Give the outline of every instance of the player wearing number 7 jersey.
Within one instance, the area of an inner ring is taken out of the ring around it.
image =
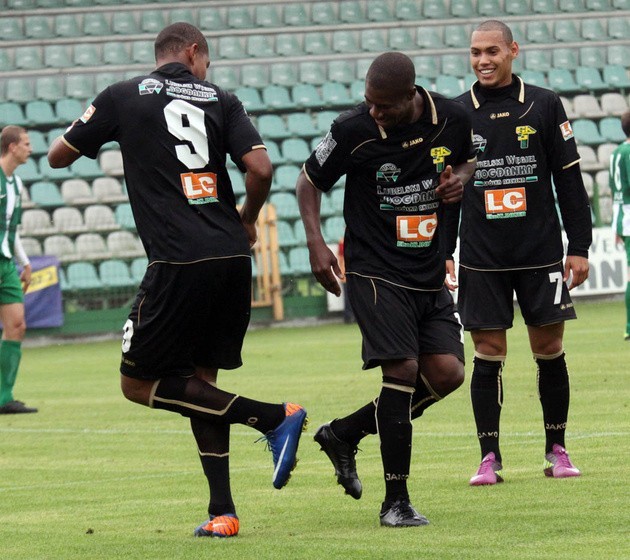
[[[260,137],[236,96],[205,80],[209,59],[208,45],[201,31],[186,23],[176,23],[161,30],[155,42],[157,69],[150,74],[113,84],[99,94],[84,114],[50,148],[48,158],[52,167],[66,167],[82,155],[95,159],[102,145],[117,140],[121,150],[129,196],[139,234],[150,262],[124,329],[120,370],[122,391],[129,400],[149,407],[165,409],[189,417],[210,491],[209,520],[195,530],[197,536],[235,537],[239,528],[229,482],[229,432],[231,423],[243,423],[261,432],[272,450],[274,466],[272,481],[275,488],[284,487],[296,462],[297,447],[307,412],[293,403],[267,404],[222,391],[216,385],[218,369],[237,369],[241,364],[241,347],[250,317],[251,263],[250,248],[256,240],[255,222],[269,192],[273,169]],[[226,166],[227,154],[246,175],[246,198],[239,214]]]
[[[559,97],[551,91],[526,84],[512,73],[512,63],[520,51],[509,28],[498,20],[480,24],[471,36],[470,60],[478,81],[458,99],[467,107],[472,118],[478,161],[474,176],[464,190],[460,236],[458,306],[465,329],[470,331],[475,349],[474,367],[471,382],[471,395],[482,459],[479,469],[470,481],[471,485],[494,484],[501,481],[502,458],[499,448],[499,421],[503,397],[501,375],[507,351],[506,330],[512,327],[514,292],[528,329],[530,345],[538,368],[538,390],[543,412],[546,440],[546,475],[557,478],[580,475],[570,462],[563,447],[569,404],[569,381],[563,346],[564,321],[576,317],[568,290],[584,282],[588,274],[588,251],[591,241],[591,218],[589,202],[581,177],[578,152],[571,128]],[[563,245],[552,179],[568,242],[567,258],[563,266]],[[447,283],[455,281],[452,259],[447,266]],[[450,238],[450,253],[455,247],[457,225],[455,221]]]

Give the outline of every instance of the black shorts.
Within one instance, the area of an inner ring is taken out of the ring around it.
[[[247,256],[207,260],[189,264],[154,263],[148,267],[123,331],[121,374],[140,379],[157,379],[169,375],[188,376],[193,374],[195,366],[225,369],[233,369],[242,365],[241,354],[242,343],[250,320],[251,298],[251,261]]]
[[[465,330],[499,329],[504,330],[512,327],[514,315],[513,297],[515,293],[525,324],[531,326],[540,326],[557,323],[577,318],[568,289],[562,278],[563,274],[562,262],[548,267],[507,271],[480,271],[459,266],[459,286],[458,307]]]
[[[456,356],[464,364],[463,331],[456,312],[452,297],[446,288],[436,291],[420,291],[407,289],[382,281],[350,274],[347,277],[347,291],[350,303],[362,333],[363,342],[362,346],[363,370],[381,365],[383,361],[407,359],[417,359],[424,354],[450,354]]]

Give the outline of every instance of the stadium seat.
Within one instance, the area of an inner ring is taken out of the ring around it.
[[[382,32],[380,29],[364,29],[360,31],[360,46],[362,50],[369,52],[382,52],[387,50],[387,45]]]
[[[581,159],[580,164],[581,170],[587,171],[601,169],[602,165],[598,162],[596,154],[592,146],[587,145],[583,144],[578,144],[577,148]]]
[[[37,181],[30,185],[29,193],[31,200],[36,206],[44,208],[56,208],[64,205],[64,202],[57,185],[49,181]]]
[[[340,53],[357,53],[361,51],[356,35],[354,32],[346,30],[336,30],[332,32],[332,47],[335,52]]]
[[[29,158],[25,163],[20,166],[19,171],[19,176],[26,184],[36,181],[44,179],[39,169],[38,164],[33,158]]]
[[[20,240],[22,244],[23,248],[25,252],[28,256],[38,256],[43,254],[43,250],[40,241],[34,238],[28,237],[21,237]]]
[[[588,119],[577,119],[573,121],[572,126],[576,140],[579,143],[594,146],[598,145],[604,142],[605,138],[601,135],[595,122]]]
[[[71,261],[77,258],[76,248],[72,239],[68,235],[60,234],[54,234],[45,238],[43,242],[43,254],[56,256],[62,263]]]
[[[173,8],[169,10],[169,14],[168,19],[171,24],[178,22],[185,22],[197,26],[197,23],[195,15],[191,9],[187,8]]]
[[[265,109],[265,105],[263,103],[258,89],[242,86],[234,90],[234,94],[238,97],[246,111],[251,112],[256,112]]]
[[[141,20],[140,24],[141,30],[145,33],[155,34],[165,27],[166,23],[164,16],[164,12],[161,10],[143,10],[141,13]]]
[[[68,47],[65,45],[61,45],[54,44],[44,46],[44,63],[46,67],[53,68],[70,68],[72,65],[68,52]]]
[[[608,180],[608,174],[610,159],[610,157],[619,145],[615,142],[606,142],[599,145],[596,150],[598,160],[605,168],[603,172],[606,176]],[[596,175],[596,178],[599,173],[600,179],[603,175],[599,171]],[[609,182],[606,179],[606,184]],[[600,183],[599,179],[597,182]]]
[[[44,68],[44,63],[42,58],[41,51],[37,46],[16,46],[14,50],[14,65],[17,70],[40,70]]]
[[[74,174],[69,167],[63,168],[51,168],[48,163],[47,156],[43,156],[39,158],[38,166],[41,173],[44,178],[51,181],[59,183],[66,179],[73,178]]]
[[[269,84],[268,67],[257,63],[255,64],[245,64],[240,66],[241,77],[240,81],[241,85],[258,89],[262,89]]]
[[[98,177],[92,183],[92,192],[97,201],[104,203],[111,204],[127,201],[127,195],[123,190],[122,184],[116,179],[112,177]]]
[[[94,88],[97,93],[99,93],[109,86],[123,79],[123,75],[119,72],[113,72],[101,71],[96,74],[94,78]]]
[[[255,15],[254,19],[256,27],[281,27],[281,21],[276,6],[272,4],[262,4],[255,7]]]
[[[297,84],[298,80],[295,67],[293,63],[288,63],[282,62],[280,63],[273,63],[270,67],[270,82],[273,84],[291,87]]]
[[[113,256],[123,258],[133,258],[145,255],[145,252],[143,246],[140,240],[135,234],[130,231],[115,231],[108,234],[107,237],[106,243],[108,250]]]
[[[575,49],[560,47],[558,48],[554,48],[552,52],[552,64],[554,68],[561,68],[573,71],[578,67],[578,61]]]
[[[298,247],[294,247],[289,250],[288,256],[289,266],[292,274],[299,276],[309,275],[312,273],[311,269],[309,253],[308,249],[302,245]]]
[[[287,115],[287,129],[293,136],[303,138],[310,138],[321,134],[315,126],[311,115],[307,113],[297,112],[295,113],[291,113]]]
[[[274,183],[273,181],[274,188],[280,191],[288,191],[292,193],[295,191],[296,183],[301,169],[300,165],[305,161],[303,160],[300,162],[296,162],[298,165],[289,163],[278,166],[274,172]]]
[[[612,6],[614,9],[623,10],[629,10],[630,8],[630,0],[612,0]]]
[[[32,154],[35,156],[45,154],[47,154],[49,147],[44,135],[41,131],[35,130],[29,130],[28,132],[31,145],[32,149]],[[0,122],[0,127],[4,126],[4,123]],[[2,110],[0,107],[0,115],[2,114]],[[25,188],[22,192],[27,192]],[[12,121],[8,121],[14,124],[16,124]]]
[[[572,72],[564,68],[551,68],[548,73],[548,82],[550,88],[559,93],[575,93],[579,91],[583,91],[584,89],[581,85],[577,83]]]
[[[277,220],[276,225],[277,229],[278,241],[280,248],[288,248],[297,246],[298,244],[297,240],[295,236],[293,228],[289,222],[282,220]]]
[[[415,48],[415,42],[409,28],[389,28],[388,43],[388,48],[391,50],[405,51]]]
[[[630,45],[620,44],[609,44],[606,48],[606,59],[608,64],[625,66],[628,64],[628,60],[630,60]]]
[[[608,89],[609,86],[604,82],[598,69],[589,67],[579,66],[576,70],[576,82],[585,90],[593,92],[600,92]]]
[[[210,74],[209,81],[214,84],[215,84],[224,89],[229,90],[234,90],[240,85],[240,81],[234,66],[215,66],[211,65],[209,70]]]
[[[326,78],[321,63],[317,61],[304,61],[299,63],[299,74],[301,82],[316,85],[322,85],[326,82]]]
[[[609,116],[620,116],[624,113],[629,110],[629,106],[627,100],[621,93],[615,92],[608,92],[601,95],[601,106],[604,113]],[[31,143],[33,143],[32,138],[31,139]]]
[[[112,34],[111,29],[107,20],[103,12],[86,12],[83,16],[83,32],[85,35],[96,36],[107,36]]]
[[[472,3],[472,0],[451,0],[450,5],[450,11],[451,15],[457,18],[473,18],[475,15],[475,10]]]
[[[323,226],[323,232],[324,238],[327,243],[338,243],[340,239],[344,236],[346,227],[344,218],[340,216],[331,216],[326,219]]]
[[[239,29],[254,28],[252,17],[248,6],[229,6],[227,12],[227,25],[232,28]]]
[[[601,69],[606,65],[606,54],[604,50],[601,46],[583,46],[579,48],[579,55],[580,65]]]
[[[59,207],[54,210],[52,214],[52,222],[56,230],[61,233],[70,234],[81,233],[87,231],[85,225],[82,213],[77,207]]]
[[[447,4],[441,0],[425,0],[422,4],[422,16],[429,19],[447,19],[448,15]]]
[[[263,138],[280,139],[288,138],[290,134],[287,128],[284,120],[280,115],[268,114],[259,115],[258,122],[258,130]]]
[[[350,86],[350,98],[355,104],[365,101],[364,92],[365,94],[365,80],[354,80]]]
[[[416,43],[419,48],[424,49],[436,49],[444,46],[444,41],[442,35],[442,27],[417,26],[416,31]]]
[[[135,257],[131,262],[129,268],[130,268],[130,272],[135,281],[139,284],[142,280],[146,272],[148,264],[148,259],[145,257]]]
[[[136,228],[135,221],[130,204],[127,201],[126,203],[122,203],[117,206],[114,211],[117,223],[124,229],[131,230],[135,230]]]
[[[541,87],[549,87],[544,73],[539,71],[529,70],[523,70],[520,75],[524,82]]]
[[[78,159],[73,163],[72,163],[70,168],[72,173],[77,177],[88,179],[93,179],[97,177],[103,176],[103,171],[96,160],[91,159],[84,157]]]
[[[104,174],[110,176],[122,176],[124,173],[123,161],[121,152],[117,149],[107,150],[100,152],[98,164],[93,160],[87,160],[93,162],[88,170],[84,168],[80,171],[86,175],[84,176],[93,177],[99,177]]]
[[[608,35],[611,39],[620,40],[625,40],[630,39],[630,23],[627,17],[612,17],[607,20]]]
[[[335,25],[339,23],[339,20],[336,14],[335,6],[336,2],[314,2],[311,7],[311,22],[316,25]]]
[[[284,4],[283,9],[282,21],[284,25],[295,26],[308,26],[310,23],[305,3],[295,2],[288,4]]]
[[[75,44],[73,48],[73,56],[72,61],[75,66],[83,66],[87,67],[92,66],[101,66],[102,62],[102,59],[99,46],[93,43],[86,43],[82,44]]]
[[[470,31],[469,26],[461,24],[455,25],[445,25],[443,29],[444,44],[448,47],[455,48],[468,48],[470,43]]]
[[[581,27],[581,36],[583,40],[590,41],[601,41],[607,39],[607,33],[605,27],[605,20],[599,19],[583,19]]]
[[[271,84],[262,88],[262,100],[264,105],[269,109],[283,111],[291,109],[295,109],[295,104],[290,96],[289,91],[286,87],[273,84]]]
[[[438,57],[427,55],[420,55],[413,58],[416,74],[419,77],[430,79],[435,79],[440,74],[439,59]]]
[[[228,172],[233,192],[235,195],[237,197],[246,193],[246,189],[245,185],[244,176],[238,169],[232,168],[228,170]],[[267,143],[264,144],[267,145]]]
[[[52,224],[50,215],[46,210],[37,208],[27,209],[22,212],[21,225],[21,234],[28,236],[37,236],[55,233],[56,230]]]
[[[291,96],[296,108],[311,108],[320,107],[323,105],[323,101],[317,88],[311,84],[298,84],[292,87]]]
[[[269,203],[274,205],[279,219],[294,220],[300,217],[297,201],[295,195],[289,192],[279,192],[271,194],[269,198]]]
[[[354,80],[355,70],[352,62],[344,59],[345,60],[332,60],[328,62],[328,81],[342,83],[348,85]]]
[[[50,126],[59,124],[59,120],[50,102],[41,100],[34,100],[28,102],[25,106],[25,117],[30,123],[36,127]]]
[[[343,84],[336,82],[327,82],[322,85],[322,97],[325,107],[339,107],[337,108],[346,107],[352,105],[351,99],[347,87]]]
[[[627,138],[622,129],[620,119],[616,117],[604,117],[599,124],[599,128],[601,135],[605,140],[606,142],[619,143],[624,142]]]
[[[334,119],[336,119],[338,115],[338,111],[325,111],[318,111],[315,116],[316,127],[319,132],[321,136],[325,135],[329,130]]]
[[[360,2],[352,0],[346,0],[338,3],[339,17],[342,23],[351,23],[355,24],[360,23],[366,23],[366,19]]]
[[[304,34],[304,52],[313,55],[322,55],[329,54],[333,52],[325,33],[317,31],[309,32]]]
[[[216,7],[200,7],[197,14],[198,18],[198,26],[203,31],[220,31],[224,29],[225,25],[220,10]]]
[[[155,59],[153,41],[138,40],[131,43],[131,55],[132,61],[136,63],[150,64],[154,63]]]
[[[294,163],[299,165],[303,164],[310,155],[311,151],[306,141],[301,138],[290,138],[282,141],[281,146],[281,152],[287,163]]]
[[[592,11],[607,11],[613,8],[612,7],[609,0],[586,0],[585,5],[586,9]]]
[[[218,51],[221,58],[232,59],[247,58],[247,55],[243,46],[240,36],[220,36],[218,42]]]
[[[275,53],[280,56],[294,56],[303,55],[305,51],[302,48],[298,40],[298,35],[294,33],[280,33],[276,35],[275,49]]]
[[[583,118],[595,119],[604,117],[605,115],[604,111],[602,110],[596,97],[589,94],[582,94],[574,96],[573,100],[573,106],[576,117]]]
[[[23,18],[17,17],[2,17],[0,20],[0,36],[6,41],[21,41],[24,37],[22,26]]]
[[[534,19],[527,22],[526,27],[526,40],[530,43],[552,43],[552,36],[549,28],[546,22],[544,21]]]
[[[55,37],[47,16],[33,15],[24,16],[24,29],[25,35],[29,38],[42,40],[43,39],[49,39]]]
[[[127,46],[127,42],[123,41],[111,41],[103,43],[102,47],[103,55],[103,63],[107,65],[127,65],[132,63]]]
[[[580,42],[581,38],[575,21],[571,19],[563,19],[554,21],[554,37],[557,41],[564,42]]]
[[[544,72],[548,72],[551,70],[552,66],[551,52],[549,50],[537,49],[530,49],[526,51],[525,63],[524,68],[530,70]]]
[[[460,82],[459,78],[449,75],[440,75],[436,78],[435,87],[435,91],[447,97],[453,98],[464,92],[463,86]]]
[[[485,17],[496,17],[501,15],[504,13],[501,7],[499,0],[477,0],[477,11],[478,15]]]
[[[78,256],[83,259],[92,260],[109,258],[114,254],[109,249],[102,235],[94,232],[88,232],[84,233],[80,233],[75,239],[75,247]],[[118,234],[122,232],[114,232]]]
[[[449,75],[450,76],[463,77],[469,70],[469,64],[467,55],[455,54],[443,54],[441,57],[441,74]]]
[[[74,290],[85,290],[100,289],[104,287],[99,278],[97,270],[93,263],[80,261],[81,262],[73,262],[68,265],[66,272],[67,281]]]
[[[534,13],[545,14],[551,14],[558,13],[559,9],[557,6],[556,0],[532,0],[532,10]]]
[[[109,259],[101,262],[98,266],[99,278],[105,287],[114,288],[122,288],[136,286],[137,283],[135,279],[131,276],[128,265],[123,261],[119,259]]]
[[[266,58],[273,57],[275,54],[273,43],[273,38],[269,35],[251,34],[247,36],[246,43],[246,56],[254,58]]]
[[[526,15],[531,13],[529,4],[529,0],[504,0],[504,9],[506,14],[510,16],[521,16]]]
[[[628,76],[628,70],[624,67],[620,65],[616,65],[606,64],[603,69],[603,80],[608,87],[608,89],[615,90],[626,90],[630,88],[630,79]],[[630,61],[628,63],[630,66]]]
[[[60,192],[61,190],[61,196],[65,204],[69,206],[78,206],[91,204],[95,204],[97,201],[88,182],[83,179],[70,179],[62,182]]]
[[[65,78],[65,94],[67,98],[73,98],[79,100],[85,100],[93,98],[95,95],[93,76],[84,74],[68,74]],[[74,115],[73,120],[82,114],[82,111]],[[86,108],[82,104],[82,109]]]
[[[22,106],[18,103],[9,101],[7,102],[0,103],[0,127],[12,124],[20,126],[26,126],[30,124],[24,113]]]
[[[281,165],[285,162],[284,158],[281,153],[276,141],[266,139],[264,143],[267,151],[267,155],[268,155],[271,162],[274,167]]]
[[[114,211],[109,206],[102,204],[91,204],[86,207],[84,211],[84,220],[86,227],[89,231],[111,231],[119,229],[120,227],[115,218]]]
[[[125,35],[140,34],[140,29],[132,11],[117,11],[112,14],[111,27],[114,34]]]
[[[558,5],[560,10],[564,12],[568,12],[579,13],[585,11],[584,0],[558,0]]]

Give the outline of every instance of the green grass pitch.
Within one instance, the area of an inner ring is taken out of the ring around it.
[[[431,520],[431,526],[408,529],[385,529],[378,526],[378,514],[384,490],[377,437],[366,438],[356,459],[365,490],[359,502],[345,495],[334,479],[332,467],[311,437],[320,423],[354,410],[377,394],[381,380],[377,370],[360,371],[360,335],[355,324],[251,330],[245,342],[243,369],[219,374],[220,386],[246,396],[276,402],[293,399],[307,407],[311,423],[301,442],[298,465],[288,486],[279,492],[271,487],[271,458],[255,431],[239,425],[232,426],[232,486],[242,527],[236,539],[194,539],[191,530],[206,517],[207,489],[187,420],[171,413],[150,410],[125,401],[118,388],[119,343],[114,341],[25,348],[15,396],[41,409],[37,415],[0,416],[0,558],[17,560],[116,559],[365,559],[537,559],[598,560],[630,558],[629,518],[630,468],[628,464],[630,343],[623,341],[624,310],[622,302],[577,303],[578,320],[567,323],[565,344],[573,391],[566,447],[584,475],[579,479],[551,480],[542,475],[544,444],[541,414],[535,383],[535,369],[520,316],[508,336],[508,358],[504,372],[505,397],[502,426],[505,484],[474,489],[467,485],[479,462],[468,389],[473,347],[466,335],[467,377],[465,385],[414,423],[412,472],[409,485],[414,505]]]

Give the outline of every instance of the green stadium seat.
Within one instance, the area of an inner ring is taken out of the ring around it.
[[[606,51],[600,46],[584,46],[579,48],[579,55],[580,65],[601,69],[606,65]]]
[[[65,80],[65,96],[69,98],[74,98],[83,100],[92,99],[95,95],[94,80],[92,75],[78,74],[67,74]]]
[[[318,31],[308,32],[304,34],[304,52],[311,55],[325,55],[333,52],[326,34]]]
[[[575,21],[571,19],[564,19],[560,20],[555,20],[554,25],[554,37],[557,41],[564,42],[581,42],[581,37]]]
[[[418,26],[416,29],[416,43],[419,48],[424,49],[437,49],[443,47],[444,43],[442,33],[442,27],[426,26]]]
[[[365,29],[360,31],[360,45],[362,50],[369,52],[382,52],[387,50],[387,45],[380,29]]]
[[[299,42],[297,34],[293,33],[281,33],[276,35],[275,53],[280,56],[296,56],[303,55],[304,51]]]
[[[141,12],[141,21],[140,26],[142,31],[145,33],[157,34],[160,30],[164,28],[166,24],[163,11],[159,10],[146,10]]]
[[[22,18],[18,17],[2,17],[0,20],[0,35],[4,41],[19,41],[23,39],[24,35],[22,29]]]
[[[20,166],[19,171],[19,175],[23,182],[27,183],[31,183],[35,181],[42,180],[43,177],[40,171],[36,160],[30,157],[25,163]]]
[[[276,188],[280,191],[287,191],[293,193],[295,190],[297,179],[301,169],[301,165],[303,162],[297,162],[297,165],[293,164],[284,164],[277,167],[274,173],[274,188]]]
[[[471,18],[475,16],[475,10],[473,6],[472,0],[451,0],[450,5],[450,14],[457,18]]]
[[[334,119],[336,119],[338,115],[338,111],[323,110],[316,113],[315,120],[315,125],[321,136],[324,136],[329,130]]]
[[[102,44],[103,59],[103,63],[107,65],[128,65],[132,63],[127,47],[127,42],[123,41],[109,41]]]
[[[34,0],[7,0],[6,4],[8,8],[15,10],[27,10],[34,9],[36,6]]]
[[[605,65],[603,69],[603,80],[608,87],[608,89],[615,90],[626,90],[630,88],[630,79],[628,76],[628,69],[620,65]]]
[[[276,141],[270,140],[266,140],[265,145],[269,159],[274,167],[281,165],[285,162],[284,158],[281,153],[278,145]]]
[[[112,34],[111,29],[107,20],[103,12],[86,12],[83,16],[83,32],[85,35],[96,36],[107,36]]]
[[[82,66],[86,67],[93,66],[101,66],[102,64],[101,54],[98,45],[91,43],[85,43],[83,44],[75,44],[73,47],[73,64],[77,66]]]
[[[69,13],[62,13],[54,16],[54,22],[55,36],[67,38],[78,37],[82,36],[82,32],[77,22],[75,14]]]
[[[283,156],[288,164],[293,163],[299,165],[303,164],[310,155],[311,151],[306,141],[302,138],[291,138],[281,141],[281,152]]]
[[[33,156],[39,156],[45,154],[47,154],[49,146],[48,145],[44,133],[40,131],[36,130],[28,130],[29,137],[32,149]],[[25,124],[23,123],[18,123],[12,122],[12,124]],[[2,113],[2,109],[0,109],[0,116]],[[4,126],[1,122],[0,126]]]
[[[544,72],[549,72],[552,67],[552,62],[551,53],[549,50],[535,49],[528,49],[526,52],[524,68],[530,70]]]
[[[447,19],[448,17],[447,3],[440,0],[425,0],[422,4],[422,16],[429,19]]]
[[[464,91],[468,91],[477,80],[477,78],[475,74],[471,72],[468,72],[464,77]],[[430,89],[430,83],[426,86],[422,85],[426,89]]]
[[[0,128],[9,125],[27,126],[29,123],[25,115],[22,106],[18,103],[9,101],[7,102],[0,103]]]
[[[340,216],[331,216],[326,219],[323,225],[323,232],[324,238],[327,243],[338,243],[345,233],[346,226],[344,218]]]
[[[137,282],[131,275],[128,265],[123,261],[119,259],[109,259],[102,262],[98,265],[98,269],[99,277],[104,286],[110,288],[123,288],[136,286]]]
[[[240,36],[220,36],[218,43],[218,51],[221,58],[228,59],[232,59],[247,58],[247,55],[245,51]]]
[[[295,2],[288,4],[284,4],[282,21],[284,25],[295,26],[308,26],[310,23],[305,3]]]
[[[620,65],[626,67],[628,66],[628,62],[630,59],[630,45],[622,44],[609,44],[606,48],[606,59],[608,64],[616,65]]]
[[[260,64],[245,64],[240,67],[241,76],[240,85],[261,89],[269,85],[268,67]]]
[[[250,11],[248,6],[229,6],[227,12],[227,25],[232,28],[239,29],[252,28],[254,25]]]
[[[14,68],[11,54],[13,49],[0,49],[0,68],[3,71],[9,71],[14,70]],[[2,94],[4,89],[2,85],[0,85],[0,99],[2,98]]]
[[[429,79],[435,79],[440,73],[440,59],[441,58],[429,55],[420,55],[413,57],[413,60],[417,77]]]
[[[135,257],[130,264],[130,270],[131,274],[135,281],[139,284],[142,280],[146,272],[148,264],[148,259],[145,257]]]
[[[564,12],[568,12],[577,13],[583,12],[585,9],[584,0],[558,0],[558,5],[560,10]]]
[[[59,120],[50,102],[41,100],[34,100],[27,103],[25,107],[25,116],[32,125],[36,127],[44,127],[59,124]]]
[[[131,57],[133,62],[147,64],[151,64],[155,62],[155,57],[153,41],[141,40],[131,42]]]
[[[54,37],[49,18],[47,16],[33,15],[24,16],[24,30],[26,37],[34,39],[48,39]]]
[[[25,103],[34,99],[35,99],[34,86],[33,82],[31,78],[15,77],[10,77],[6,79],[6,84],[5,99],[21,103]]]
[[[311,22],[316,25],[335,25],[339,23],[339,19],[337,17],[334,4],[333,2],[314,2],[311,7]]]
[[[169,10],[169,21],[172,25],[172,23],[181,22],[185,22],[196,26],[197,24],[195,15],[191,9],[187,8],[173,8]]]
[[[607,142],[611,142],[617,144],[625,141],[627,137],[624,133],[621,127],[621,122],[619,118],[615,117],[604,117],[599,124],[599,129],[602,137],[604,137]]]
[[[413,21],[421,19],[421,14],[418,5],[418,3],[413,0],[396,0],[394,10],[394,14],[397,19],[405,21]]]
[[[534,20],[527,21],[526,28],[526,40],[530,43],[549,43],[553,42],[550,30],[546,22],[541,20]]]
[[[360,103],[366,100],[364,96],[365,90],[365,80],[354,80],[350,85],[350,100],[354,103]]]
[[[443,29],[444,43],[447,47],[458,48],[468,48],[470,44],[470,30],[468,25],[458,24],[453,25],[449,24],[450,25],[445,25]]]
[[[71,166],[72,173],[77,177],[89,180],[103,176],[104,174],[97,161],[84,157],[76,160]]]
[[[353,81],[355,73],[355,68],[351,61],[343,59],[336,59],[328,62],[328,81],[350,84]]]
[[[294,247],[289,250],[288,259],[290,269],[293,275],[300,276],[309,276],[312,274],[310,262],[309,252],[307,248],[303,246]]]
[[[55,75],[53,76],[40,76],[35,79],[35,92],[36,98],[51,101],[55,101],[63,97],[63,78]]]
[[[98,275],[97,269],[93,263],[84,261],[79,262],[71,262],[66,269],[66,274],[67,280],[74,290],[88,290],[101,289],[104,287]]]
[[[532,10],[534,13],[545,14],[551,14],[558,13],[559,11],[556,0],[532,0]]]
[[[120,204],[115,208],[114,212],[116,221],[121,228],[127,230],[136,230],[135,220],[132,211],[130,203],[126,202]]]
[[[355,62],[356,69],[355,78],[360,80],[364,80],[367,74],[367,72],[374,58],[362,58],[360,59],[356,59]]]
[[[60,193],[59,187],[56,184],[49,181],[37,181],[32,183],[29,189],[29,192],[31,200],[36,206],[43,208],[56,208],[64,205],[64,201]]]
[[[316,85],[322,85],[327,81],[323,70],[322,65],[319,61],[304,61],[299,63],[299,76],[301,82]]]
[[[554,68],[562,68],[573,71],[577,68],[578,64],[577,53],[576,55],[575,49],[560,47],[558,48],[554,48],[552,52],[552,63]]]
[[[323,106],[323,101],[321,96],[317,87],[311,84],[297,84],[292,88],[291,97],[297,108],[314,108]]]
[[[586,0],[585,6],[587,10],[594,11],[607,11],[612,9],[611,5],[610,0]]]
[[[605,20],[599,19],[582,19],[581,34],[582,39],[589,41],[599,41],[606,40],[608,36],[605,26]]]
[[[435,91],[447,97],[453,98],[459,95],[465,91],[458,77],[450,75],[441,75],[436,78],[435,87]]]
[[[279,219],[294,220],[300,217],[299,209],[295,195],[289,192],[278,192],[270,195],[269,199],[269,203],[274,205]]]
[[[563,68],[551,68],[548,74],[548,82],[551,89],[559,93],[575,93],[584,89],[581,85],[577,83],[573,74],[570,70]]]
[[[510,16],[520,16],[530,14],[531,12],[529,0],[505,0],[504,5],[504,9],[506,14]]]
[[[365,16],[360,2],[352,0],[346,0],[338,3],[339,17],[342,23],[365,23],[367,20]]]
[[[140,29],[132,11],[117,11],[112,14],[111,27],[114,34],[125,35],[140,34]]]
[[[630,39],[630,23],[627,17],[612,17],[607,20],[608,36],[613,39],[620,40],[626,40]]]
[[[87,7],[95,5],[93,0],[65,0],[65,2],[66,6],[71,7]]]
[[[456,54],[443,54],[441,57],[441,74],[459,77],[463,77],[470,69],[468,58],[466,55]]]
[[[485,17],[493,17],[495,18],[505,13],[502,9],[501,4],[498,0],[478,0],[477,5],[477,11],[478,15]]]
[[[246,56],[254,58],[269,58],[274,56],[275,54],[273,42],[273,38],[269,35],[251,34],[247,36],[246,43]]]
[[[203,31],[220,31],[225,28],[225,24],[218,8],[214,7],[201,7],[198,11],[198,22],[199,28]]]
[[[623,10],[630,10],[630,0],[612,0],[612,6],[614,9]]]
[[[14,50],[14,65],[17,70],[40,70],[44,68],[44,63],[42,57],[40,48],[33,46],[16,46]]]
[[[536,86],[548,88],[549,87],[546,80],[544,73],[540,71],[528,70],[524,70],[520,72],[520,76],[523,80],[525,82]]]
[[[53,44],[44,46],[44,63],[47,68],[68,68],[72,67],[72,63],[70,59],[68,46],[61,44]]]
[[[270,66],[270,82],[274,84],[290,87],[298,83],[298,79],[295,65],[292,63],[280,62],[282,63],[272,63]]]
[[[601,135],[595,122],[588,119],[576,119],[572,122],[572,126],[575,138],[578,143],[592,146],[596,146],[605,142],[605,138]]]
[[[239,78],[234,67],[232,66],[217,66],[211,65],[209,69],[210,75],[209,81],[217,85],[222,88],[229,90],[234,90],[241,85]]]
[[[284,120],[280,115],[270,114],[264,114],[259,116],[258,121],[258,131],[264,139],[268,138],[273,139],[284,139],[289,137],[290,135]]]
[[[389,28],[388,47],[391,50],[403,51],[415,49],[415,42],[409,28]]]
[[[353,104],[347,88],[345,85],[337,82],[327,82],[322,85],[322,97],[325,107],[331,107],[338,108],[347,107]]]
[[[290,109],[295,109],[295,104],[291,98],[287,87],[271,84],[262,88],[262,99],[265,106],[269,109],[283,111]]]
[[[593,92],[600,92],[608,89],[608,85],[604,82],[598,69],[589,67],[579,66],[576,70],[576,82],[585,90]]]
[[[67,123],[71,123],[82,115],[85,110],[84,104],[77,99],[69,98],[65,98],[55,101],[55,113],[59,122],[63,124]]]
[[[387,3],[385,2],[367,2],[367,20],[379,23],[385,22],[389,22],[394,20],[394,18]]]
[[[287,129],[293,136],[301,138],[311,138],[315,136],[319,136],[320,132],[314,124],[312,116],[308,113],[302,112],[295,112],[287,115]]]
[[[335,52],[342,53],[357,53],[361,51],[357,39],[356,34],[347,30],[336,30],[332,32],[332,47]]]
[[[293,228],[290,223],[284,220],[277,220],[276,225],[277,229],[278,241],[280,248],[288,248],[297,246],[298,242],[295,236]]]
[[[48,163],[47,156],[42,156],[38,162],[38,166],[43,178],[53,182],[61,183],[64,180],[74,178],[74,174],[69,167],[63,168],[51,168]],[[54,135],[59,137],[59,134]]]
[[[281,27],[281,21],[276,6],[273,4],[262,4],[255,7],[255,18],[254,18],[256,27]]]

